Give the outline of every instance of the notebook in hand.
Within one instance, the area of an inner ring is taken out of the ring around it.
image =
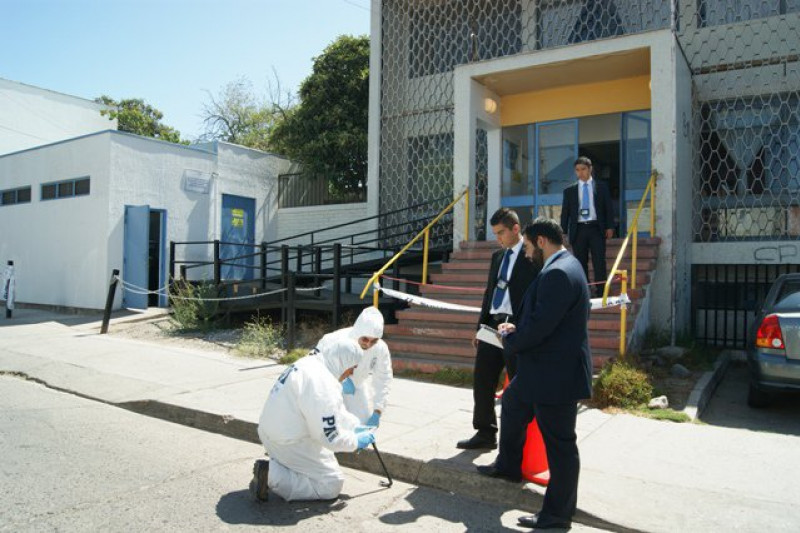
[[[485,325],[481,323],[479,330],[477,331],[476,338],[481,341],[495,346],[502,349],[503,347],[502,338],[499,332],[495,329]]]

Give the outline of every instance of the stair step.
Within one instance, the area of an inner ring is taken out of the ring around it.
[[[453,368],[470,371],[474,368],[474,361],[442,361],[441,359],[421,357],[415,354],[392,353],[392,362],[393,370],[397,371],[402,370],[413,370],[432,374],[444,368]]]
[[[408,309],[397,311],[396,315],[399,321],[407,319],[431,322],[460,323],[458,324],[470,324],[474,326],[477,322],[477,313],[472,313],[453,311],[448,311],[426,308],[413,307]]]
[[[474,359],[475,351],[469,340],[454,340],[446,341],[439,339],[435,342],[428,340],[423,340],[413,337],[398,337],[388,338],[386,341],[389,348],[392,353],[421,354],[445,358],[449,360]]]

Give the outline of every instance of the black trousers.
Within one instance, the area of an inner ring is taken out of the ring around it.
[[[516,358],[506,361],[503,350],[492,345],[482,342],[478,342],[473,379],[473,397],[474,401],[473,426],[476,431],[483,434],[494,436],[498,430],[497,420],[495,412],[495,395],[499,379],[503,369],[507,369],[510,381],[516,372]]]
[[[497,469],[510,475],[517,476],[521,475],[521,466],[528,425],[535,417],[543,437],[550,474],[550,480],[545,493],[543,505],[539,515],[543,520],[570,521],[575,513],[577,504],[577,494],[580,464],[576,433],[577,402],[551,405],[524,401],[520,392],[520,380],[514,380],[504,394],[502,401],[501,426],[499,452],[495,465]]]
[[[575,237],[575,241],[572,245],[572,249],[575,256],[583,267],[588,281],[589,281],[588,265],[589,253],[591,252],[594,275],[594,282],[605,282],[607,276],[606,257],[606,242],[604,233],[601,227],[596,223],[588,223],[584,224],[578,224]],[[594,290],[589,292],[602,295],[603,285],[593,285]]]

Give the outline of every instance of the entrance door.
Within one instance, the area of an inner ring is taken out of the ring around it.
[[[571,119],[537,124],[536,131],[536,178],[534,198],[534,218],[538,216],[545,216],[556,220],[560,220],[560,215],[564,189],[574,182],[574,162],[578,154],[578,119]]]
[[[255,246],[255,199],[251,198],[222,194],[222,219],[221,223],[222,233],[220,251],[220,259],[225,260],[246,255],[251,256],[243,259],[234,259],[228,264],[223,265],[221,269],[221,279],[240,280],[250,280],[254,278],[255,257],[251,255],[256,252]]]
[[[150,206],[146,205],[141,206],[126,206],[124,220],[124,244],[122,278],[129,284],[138,288],[135,292],[123,288],[123,307],[137,309],[146,309],[148,305],[148,295],[143,293],[148,287],[148,263],[149,255],[148,251]]]
[[[621,178],[622,183],[620,189],[622,193],[620,200],[620,205],[624,205],[625,209],[620,209],[620,231],[623,236],[627,230],[627,223],[634,215],[645,190],[650,177],[651,167],[651,117],[650,110],[624,113],[622,119],[622,131],[621,154],[622,167]],[[649,231],[649,213],[648,208],[644,208],[639,220],[639,232]]]

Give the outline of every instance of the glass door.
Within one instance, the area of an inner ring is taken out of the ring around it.
[[[542,216],[560,220],[563,190],[575,181],[574,168],[574,162],[578,154],[578,119],[556,121],[536,124],[536,171],[535,190],[533,208],[533,216]]]
[[[620,210],[620,231],[623,236],[627,231],[628,223],[633,217],[646,188],[651,173],[651,115],[649,110],[623,113],[622,124],[621,160],[622,164],[621,179],[621,197],[618,202],[626,208]],[[649,207],[644,207],[639,219],[639,233],[649,232]]]

